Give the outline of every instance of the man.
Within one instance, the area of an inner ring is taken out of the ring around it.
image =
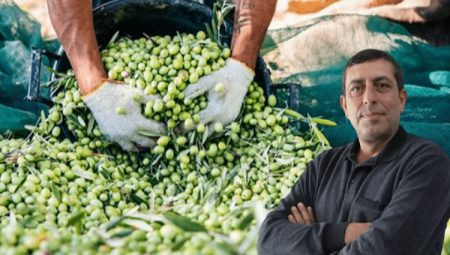
[[[377,254],[381,255],[418,254],[441,254],[445,229],[450,213],[450,161],[447,155],[435,144],[407,133],[399,124],[401,113],[404,109],[407,98],[399,66],[392,57],[383,51],[368,49],[358,53],[349,60],[342,75],[342,95],[340,99],[342,109],[356,131],[358,138],[352,144],[326,151],[309,163],[308,168],[295,185],[288,196],[284,198],[278,208],[269,213],[261,227],[258,243],[258,251],[260,255],[291,254]]]
[[[92,9],[92,4],[90,0],[48,0],[50,17],[56,33],[64,48],[77,78],[83,99],[91,111],[104,135],[112,141],[118,143],[124,150],[137,150],[138,146],[147,147],[153,144],[153,140],[139,134],[137,130],[145,130],[159,136],[165,132],[165,126],[161,123],[146,119],[140,112],[140,105],[132,99],[134,94],[143,94],[142,90],[128,86],[119,86],[125,83],[108,80],[100,56],[94,31]],[[195,84],[189,85],[185,91],[186,98],[194,98],[206,92],[209,100],[208,107],[200,113],[201,121],[205,124],[217,122],[228,124],[236,118],[239,112],[248,87],[254,76],[254,70],[257,56],[265,34],[275,10],[276,0],[237,0],[236,5],[233,38],[231,49],[232,54],[223,68],[204,77]],[[225,84],[225,93],[218,95],[214,88],[219,81]],[[124,116],[114,113],[118,106],[124,107],[128,110]]]

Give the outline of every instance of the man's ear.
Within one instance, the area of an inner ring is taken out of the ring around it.
[[[404,110],[407,99],[407,93],[405,89],[402,89],[399,94],[400,98],[401,106],[401,112],[405,111]]]
[[[348,118],[347,111],[346,99],[342,94],[340,97],[340,102],[341,108],[342,108],[344,112],[346,117]]]

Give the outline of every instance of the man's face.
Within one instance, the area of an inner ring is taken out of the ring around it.
[[[367,143],[379,142],[390,138],[396,131],[399,125],[401,112],[403,112],[407,97],[405,89],[399,92],[394,74],[394,68],[392,64],[383,59],[379,59],[368,62],[357,64],[347,69],[345,85],[345,97],[341,95],[340,102],[342,107],[347,117],[356,131],[359,139]]]

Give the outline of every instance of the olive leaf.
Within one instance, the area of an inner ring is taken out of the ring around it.
[[[250,213],[244,217],[239,223],[238,225],[238,229],[243,230],[247,228],[252,222],[254,218],[254,214],[252,213]]]
[[[133,231],[133,229],[125,229],[123,230],[113,234],[110,238],[123,238],[129,236]]]
[[[67,225],[72,226],[73,226],[79,223],[83,219],[85,215],[84,211],[78,211],[71,215],[69,219],[68,218],[68,222]]]
[[[58,187],[54,182],[51,182],[51,189],[54,195],[57,199],[60,203],[61,202],[62,198],[61,192]]]
[[[115,218],[107,223],[105,226],[105,230],[107,231],[115,227],[123,221],[127,216],[121,216],[116,218]]]
[[[206,141],[209,135],[209,127],[205,128],[205,130],[203,134],[202,140],[202,144],[204,144]]]
[[[148,202],[143,199],[133,192],[133,193],[130,194],[130,197],[133,202],[139,205],[140,204],[144,203],[145,204],[148,206]]]
[[[75,171],[74,169],[74,173],[78,176],[80,177],[91,181],[95,179],[92,173],[78,169],[76,169]]]
[[[99,169],[100,176],[101,174],[107,181],[111,183],[112,182],[114,181],[109,172],[102,166],[100,166]]]
[[[163,216],[174,225],[187,232],[206,232],[207,230],[204,226],[199,223],[192,221],[190,218],[173,213],[164,213]]]
[[[137,229],[143,230],[144,231],[149,232],[153,231],[153,227],[149,224],[143,220],[141,219],[135,219],[135,217],[130,217],[132,218],[125,219],[123,222],[128,225]]]
[[[14,188],[13,193],[14,193],[20,189],[22,187],[26,180],[26,176],[23,176],[20,181],[18,185]]]
[[[173,244],[172,248],[171,249],[172,251],[176,251],[180,250],[181,247],[183,247],[184,243],[192,237],[187,236],[183,238],[182,238]]]

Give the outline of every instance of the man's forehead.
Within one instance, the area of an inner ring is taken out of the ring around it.
[[[379,59],[375,60],[362,63],[356,64],[348,68],[346,72],[346,78],[347,82],[358,80],[362,80],[371,79],[371,80],[383,78],[383,77],[390,80],[395,80],[394,72],[394,68],[391,63],[383,59]]]
[[[364,82],[368,79],[372,81],[372,82],[381,81],[387,81],[391,82],[395,81],[395,79],[394,77],[390,77],[386,75],[382,74],[383,75],[357,75],[348,77],[348,82],[351,83],[355,83]]]

